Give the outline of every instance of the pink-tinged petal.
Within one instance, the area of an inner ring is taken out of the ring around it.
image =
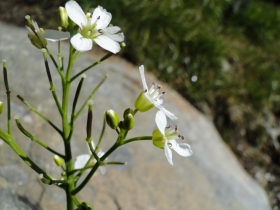
[[[166,159],[167,157],[168,162],[172,165],[174,165],[172,159],[172,152],[167,143],[167,142],[166,140],[164,148]]]
[[[83,25],[87,25],[87,18],[84,12],[76,1],[71,1],[73,0],[69,1],[68,1],[65,6],[66,11],[70,19],[78,25],[81,29]]]
[[[175,141],[177,140],[173,140],[169,141],[172,145],[171,149],[175,150],[178,154],[184,157],[187,157],[192,155],[193,153],[191,149],[190,145],[189,145],[185,143],[179,143],[179,144]]]
[[[94,11],[92,15],[91,22],[91,24],[95,23],[98,18],[97,24],[96,22],[97,26],[97,29],[103,29],[108,26],[112,18],[112,17],[111,13],[107,12],[105,8],[104,10],[101,6],[98,6]]]
[[[77,34],[70,39],[71,43],[76,50],[82,52],[84,52],[92,49],[92,40],[87,38],[85,38],[80,34],[79,33]]]
[[[98,45],[104,49],[109,51],[115,54],[120,51],[121,48],[120,47],[119,43],[113,40],[106,36],[102,35],[99,36],[94,39],[94,40]]]
[[[47,29],[49,30],[45,30],[43,36],[44,38],[53,42],[64,40],[66,40],[70,38],[70,33],[68,32],[64,32],[56,30],[51,30]]]
[[[147,90],[148,91],[147,83],[146,82],[144,72],[144,67],[142,64],[139,68],[140,73],[143,86],[144,91]],[[153,103],[149,97],[148,99]],[[148,95],[147,93],[146,95]]]
[[[81,155],[77,156],[76,160],[74,164],[74,169],[79,169],[84,168],[90,157],[90,155],[86,154]]]
[[[163,135],[164,137],[165,135],[165,129],[167,125],[167,121],[166,116],[162,111],[158,111],[156,114],[155,121],[159,130]]]

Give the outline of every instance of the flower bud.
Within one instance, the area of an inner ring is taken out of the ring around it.
[[[141,112],[145,112],[149,110],[154,107],[154,105],[146,96],[144,91],[140,93],[134,104],[135,108],[139,110]]]
[[[122,128],[126,130],[131,130],[134,126],[134,118],[132,114],[128,114],[125,118],[122,124]]]
[[[57,155],[54,155],[54,160],[58,167],[59,165],[59,167],[63,166],[63,164],[64,162],[62,158]]]
[[[0,115],[3,111],[4,105],[4,103],[0,101]]]
[[[41,27],[40,29],[38,25],[35,21],[32,20],[31,24],[28,25],[30,26],[26,26],[28,33],[27,35],[31,42],[36,48],[41,49],[46,47],[47,45],[47,40],[43,37],[44,31]]]
[[[106,121],[109,126],[113,129],[115,130],[118,126],[120,119],[119,121],[119,117],[117,113],[113,110],[108,110],[107,112],[106,110],[105,117]]]
[[[67,28],[69,23],[68,22],[68,16],[65,8],[60,6],[59,9],[60,18],[61,24],[62,27]]]
[[[128,114],[130,114],[134,115],[134,111],[132,109],[128,108],[124,111],[123,116],[124,120],[125,118]]]
[[[47,184],[51,184],[51,180],[45,178],[43,174],[39,174],[39,178],[42,183]]]

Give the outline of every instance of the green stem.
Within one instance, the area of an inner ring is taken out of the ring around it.
[[[90,69],[96,65],[101,63],[101,62],[105,60],[113,55],[113,53],[109,53],[103,57],[102,58],[91,65],[84,69],[80,72],[76,74],[76,75],[71,78],[70,82],[74,81],[74,80],[82,74]]]
[[[107,78],[108,76],[109,75],[105,75],[104,77],[99,83],[93,90],[90,95],[89,95],[87,99],[77,113],[78,114],[75,114],[74,120],[78,119],[77,118],[81,113],[86,106],[88,102],[93,96],[99,88],[104,82]]]
[[[152,140],[152,136],[139,136],[141,137],[137,137],[125,140],[123,143],[124,144],[125,144],[136,141],[148,140]]]
[[[103,124],[102,131],[101,130],[100,136],[95,149],[97,151],[98,150],[100,145],[103,138],[103,136],[105,132],[106,124],[106,119],[104,114]]]
[[[25,100],[19,95],[17,95],[17,99],[18,97],[30,110],[31,111],[38,115],[39,116],[46,122],[52,126],[60,135],[62,135],[62,131],[56,126],[46,117],[38,111],[33,107]]]

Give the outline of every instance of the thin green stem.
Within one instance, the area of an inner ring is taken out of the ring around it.
[[[71,78],[70,82],[74,81],[74,80],[82,74],[89,70],[90,69],[98,64],[99,64],[103,61],[107,59],[113,55],[113,53],[109,52],[111,53],[109,53],[103,57],[99,60],[94,63],[81,71],[82,72],[77,73],[76,75]]]
[[[30,110],[31,111],[38,115],[39,116],[46,122],[52,126],[60,135],[62,135],[62,131],[56,126],[46,117],[38,111],[33,107],[25,100],[19,95],[17,95],[17,99],[18,97]]]
[[[123,142],[123,144],[125,144],[136,141],[151,140],[152,140],[152,136],[139,136],[141,137],[136,137],[128,139]]]
[[[96,160],[98,163],[100,160],[95,151],[96,151],[93,147],[91,143],[92,142],[88,142],[88,145],[93,156]]]
[[[89,95],[87,99],[77,113],[78,114],[75,114],[74,120],[78,119],[77,118],[81,113],[86,106],[88,102],[94,95],[99,88],[105,81],[107,79],[108,75],[105,75],[104,77],[99,83],[93,90],[90,95]]]
[[[100,145],[103,138],[103,136],[105,132],[106,124],[106,119],[104,114],[103,123],[102,130],[99,137],[96,147],[95,151],[96,150],[97,151],[98,150]]]
[[[33,141],[37,143],[46,149],[54,154],[55,154],[64,159],[65,158],[64,155],[61,154],[57,152],[45,144],[29,132],[23,127],[19,120],[17,116],[16,115],[15,119],[17,126],[21,132]]]

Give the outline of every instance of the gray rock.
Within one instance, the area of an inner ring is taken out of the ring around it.
[[[234,155],[224,143],[211,122],[195,109],[177,93],[164,83],[162,88],[167,92],[164,98],[166,108],[176,114],[180,118],[176,122],[186,142],[190,144],[194,153],[190,158],[184,158],[174,153],[174,166],[170,166],[165,158],[163,150],[154,147],[150,141],[131,143],[114,152],[108,159],[114,161],[127,161],[127,166],[108,166],[105,176],[99,173],[94,176],[86,188],[79,193],[79,198],[92,204],[95,209],[118,209],[127,210],[131,209],[148,210],[158,209],[219,210],[266,210],[270,209],[267,197],[264,191],[245,171],[238,162]],[[12,114],[20,116],[22,124],[36,136],[50,146],[63,153],[63,143],[59,136],[45,123],[37,116],[29,111],[15,96],[19,94],[35,107],[47,116],[60,127],[61,122],[50,92],[41,52],[30,44],[27,38],[25,29],[15,27],[0,23],[0,58],[8,60],[8,72],[10,85],[12,93]],[[24,163],[7,145],[2,142],[0,148],[0,209],[65,209],[65,196],[63,191],[53,186],[45,186],[38,181],[37,174]],[[91,91],[103,77],[106,73],[110,76],[93,98],[94,102],[94,117],[93,134],[98,138],[101,128],[103,112],[112,108],[120,114],[128,107],[133,108],[134,101],[142,89],[138,68],[118,57],[114,56],[86,73],[87,77],[80,98],[79,107]],[[13,122],[14,136],[17,142],[32,159],[53,176],[59,177],[61,170],[54,164],[52,154],[37,145],[21,134]],[[150,135],[155,127],[154,117],[157,110],[153,109],[147,113],[137,113],[135,127],[129,136]],[[76,124],[72,143],[74,156],[88,152],[85,137],[86,112],[83,112]],[[78,72],[103,56],[104,52],[96,49],[88,53],[83,53],[74,67],[74,73]],[[117,135],[108,128],[102,144],[103,150],[107,150],[115,141]],[[60,77],[52,67],[52,76],[59,95],[61,94]],[[0,100],[5,102],[6,98],[2,76],[0,76]],[[162,85],[153,75],[146,73],[148,83],[154,82]],[[6,128],[5,111],[1,116],[1,127]],[[49,47],[56,56],[57,45],[49,42]],[[67,59],[67,44],[63,48],[63,53]],[[76,89],[77,81],[73,85],[72,92]],[[70,101],[74,100],[71,94]]]

